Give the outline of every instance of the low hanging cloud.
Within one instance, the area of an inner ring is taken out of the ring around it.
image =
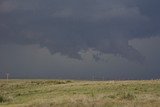
[[[145,58],[142,54],[132,47],[129,43],[130,40],[151,37],[159,34],[159,25],[160,27],[158,16],[159,18],[158,12],[153,9],[147,11],[148,8],[153,8],[160,9],[158,5],[152,5],[157,3],[156,2],[145,0],[138,1],[134,0],[86,0],[44,0],[32,0],[34,1],[26,0],[0,0],[0,44],[10,44],[14,43],[22,45],[38,44],[43,47],[47,47],[52,54],[57,53],[61,53],[62,55],[66,55],[71,58],[81,59],[80,51],[87,51],[91,49],[101,54],[93,54],[93,58],[98,59],[100,58],[102,54],[111,54],[118,55],[127,59],[133,61],[143,62]]]

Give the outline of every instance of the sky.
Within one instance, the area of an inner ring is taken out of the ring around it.
[[[10,78],[35,78],[58,79],[93,79],[93,77],[97,80],[112,80],[135,79],[160,79],[160,13],[159,0],[0,0],[0,78],[5,78],[5,74],[8,72],[10,74]]]

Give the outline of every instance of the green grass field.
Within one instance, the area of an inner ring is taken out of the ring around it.
[[[62,80],[10,80],[9,79],[8,84],[6,80],[0,80],[0,107],[160,107],[160,80],[140,81],[82,81]]]

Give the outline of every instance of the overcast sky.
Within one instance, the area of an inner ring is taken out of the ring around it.
[[[65,79],[91,79],[94,74],[96,79],[160,79],[160,12],[159,0],[0,0],[0,78],[4,78],[5,73],[9,71],[11,78],[42,78]]]

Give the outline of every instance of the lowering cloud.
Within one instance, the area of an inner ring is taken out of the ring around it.
[[[137,0],[98,0],[0,0],[0,44],[18,44],[23,45],[38,44],[42,47],[46,47],[52,54],[56,53],[60,53],[67,56],[71,58],[81,59],[81,55],[80,52],[85,52],[89,50],[93,50],[101,54],[94,54],[93,53],[93,58],[98,59],[100,58],[102,54],[112,54],[120,56],[132,61],[142,62],[145,60],[144,56],[131,46],[129,43],[130,40],[150,37],[158,35],[160,26],[159,21],[160,16],[158,10],[160,9],[158,5],[156,5],[160,3],[158,1],[142,0],[141,1]]]

